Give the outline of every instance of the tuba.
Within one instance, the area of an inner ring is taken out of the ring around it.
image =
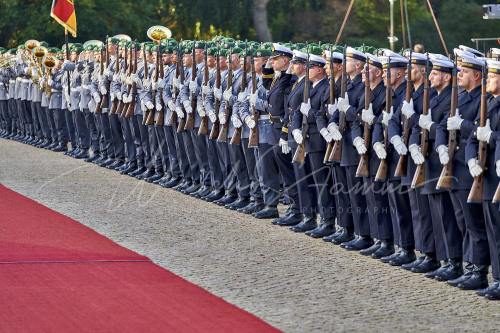
[[[53,55],[47,54],[43,57],[42,61],[42,65],[43,64],[46,70],[45,71],[46,80],[44,80],[43,85],[43,90],[47,95],[50,99],[51,92],[51,88],[48,84],[48,78],[56,64],[56,59]]]
[[[40,46],[40,42],[36,40],[32,39],[31,40],[27,40],[24,45],[27,50],[31,51],[35,48]]]
[[[167,39],[172,37],[172,33],[171,30],[163,26],[158,25],[150,27],[147,31],[147,34],[148,38],[149,38],[155,42],[160,43],[162,40]]]

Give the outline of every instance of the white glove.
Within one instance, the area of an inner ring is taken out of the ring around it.
[[[49,86],[53,86],[51,85],[55,82],[51,79],[48,79],[47,83]]]
[[[402,110],[403,115],[408,119],[411,118],[412,115],[415,114],[413,103],[413,99],[410,99],[410,102],[406,102],[406,100],[403,101]]]
[[[104,76],[107,77],[112,76],[113,74],[109,69],[105,69],[103,73]]]
[[[370,103],[368,109],[363,109],[361,118],[364,122],[370,124],[368,125],[372,125],[375,118],[374,114],[373,113],[372,103]]]
[[[157,82],[153,80],[151,82],[151,89],[156,91],[157,89]]]
[[[338,106],[339,111],[344,112],[345,114],[350,107],[349,98],[347,92],[346,92],[343,97],[338,98],[337,106]]]
[[[207,85],[202,85],[202,92],[204,95],[208,95],[209,94],[211,90],[209,86]]]
[[[125,103],[129,103],[128,99],[128,95],[124,93],[123,95],[122,93],[122,102]]]
[[[355,147],[359,155],[362,155],[366,153],[367,151],[364,141],[361,137],[358,136],[353,140],[353,144]]]
[[[439,145],[436,150],[437,151],[439,155],[439,159],[441,164],[444,165],[448,164],[449,160],[449,151],[447,146],[445,145]]]
[[[331,116],[338,110],[338,106],[336,101],[334,104],[327,104],[328,115]]]
[[[184,112],[183,112],[181,107],[179,106],[175,108],[175,112],[177,113],[178,118],[183,119],[184,117]]]
[[[242,126],[242,122],[239,117],[235,114],[234,113],[231,117],[231,119],[232,123],[235,128],[241,128]]]
[[[250,105],[253,107],[255,107],[258,96],[257,97],[257,92],[250,94],[249,101],[250,101]]]
[[[214,88],[214,97],[218,100],[220,101],[222,98],[222,92],[220,88]]]
[[[128,86],[132,85],[133,81],[131,77],[126,77],[125,80],[125,84],[130,85]]]
[[[189,100],[185,100],[183,103],[184,108],[186,112],[186,113],[191,114],[193,110],[192,109],[191,104]]]
[[[94,100],[96,103],[100,103],[101,99],[101,98],[98,93],[94,92],[93,94]]]
[[[120,74],[113,74],[112,77],[112,81],[118,82],[117,81],[119,80],[120,76]]]
[[[116,98],[120,101],[122,101],[122,96],[123,98],[122,94],[123,95],[121,92],[117,92],[116,94]]]
[[[205,117],[206,115],[205,109],[203,105],[203,103],[197,103],[197,111],[200,117]]]
[[[429,108],[429,113],[426,115],[422,114],[420,115],[418,123],[421,128],[429,131],[433,123],[431,115],[431,111]]]
[[[179,79],[174,77],[172,80],[172,83],[173,87],[179,89],[180,85],[180,81]]]
[[[145,105],[147,109],[152,110],[154,108],[154,104],[150,101],[146,101],[148,102],[145,102]]]
[[[484,127],[478,127],[477,130],[476,136],[478,140],[484,142],[488,143],[490,140],[490,139],[492,132],[490,125],[490,121],[488,118]]]
[[[208,115],[211,122],[214,123],[217,121],[217,115],[212,111],[211,113],[210,111]]]
[[[248,116],[245,118],[245,122],[247,126],[251,129],[255,128],[256,124],[255,120],[250,116]]]
[[[101,95],[105,95],[107,94],[107,90],[105,86],[100,86],[100,91]]]
[[[133,83],[140,84],[142,84],[142,82],[139,76],[135,73],[136,74],[132,74],[130,77]]]
[[[384,146],[381,142],[376,142],[373,146],[373,148],[378,158],[381,160],[385,159],[387,157],[387,153]]]
[[[228,89],[224,91],[223,95],[223,99],[227,102],[229,102],[232,96],[232,90],[230,89]]]
[[[498,177],[500,177],[500,160],[496,161],[496,172]]]
[[[172,101],[174,100],[169,100],[167,103],[168,108],[172,111],[176,111],[176,107],[174,102]]]
[[[329,124],[327,128],[330,133],[331,133],[333,140],[338,141],[339,141],[342,139],[342,135],[340,132],[336,123],[333,122]]]
[[[162,104],[160,103],[155,103],[155,107],[157,111],[161,111],[162,109]]]
[[[148,89],[151,87],[151,80],[147,79],[144,79],[143,82],[143,88]]]
[[[451,117],[448,118],[447,123],[447,129],[448,131],[455,130],[459,130],[463,120],[457,109],[455,116]]]
[[[218,113],[219,122],[222,126],[223,125],[226,123],[226,116],[224,111],[222,111]]]
[[[387,127],[391,118],[392,118],[393,114],[393,108],[391,105],[390,112],[388,113],[384,111],[383,112],[382,124]]]
[[[291,149],[288,144],[288,142],[280,138],[279,143],[279,147],[280,145],[283,154],[289,154],[291,150]]]
[[[247,98],[248,94],[245,92],[240,92],[238,95],[237,99],[239,103],[242,103]]]
[[[125,72],[121,72],[123,73],[119,74],[119,78],[121,82],[124,82],[126,79],[126,74]]]
[[[301,130],[297,129],[295,129],[292,131],[292,135],[297,144],[302,144],[303,142],[303,136]]]
[[[161,89],[165,87],[165,79],[163,78],[160,79],[160,77],[156,83],[156,87],[157,89]]]
[[[197,84],[196,81],[190,81],[189,84],[189,90],[191,94],[194,94],[195,93],[197,88]]]
[[[418,145],[414,144],[411,144],[409,148],[410,153],[413,160],[416,165],[420,165],[424,163],[425,159],[423,155],[420,151],[420,149]]]
[[[480,165],[479,164],[477,159],[473,158],[471,159],[469,159],[467,163],[469,168],[469,171],[472,177],[477,177],[482,174],[483,171]]]
[[[329,143],[333,140],[333,134],[326,128],[322,128],[320,131],[320,133],[328,144]]]
[[[394,135],[390,140],[391,144],[392,144],[399,155],[406,155],[408,150],[401,137],[397,135]]]
[[[307,103],[301,103],[300,110],[301,113],[306,117],[307,117],[309,112],[311,108],[310,102],[310,98]]]

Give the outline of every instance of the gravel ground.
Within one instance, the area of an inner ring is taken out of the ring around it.
[[[0,139],[0,182],[9,187],[100,232],[116,242],[150,258],[156,263],[261,318],[286,332],[499,332],[500,303],[486,301],[471,292],[465,292],[342,249],[333,245],[271,225],[268,220],[258,220],[185,195],[131,178],[66,156],[15,142]]]

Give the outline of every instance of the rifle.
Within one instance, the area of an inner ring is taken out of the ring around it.
[[[133,82],[128,96],[130,97],[131,95],[131,101],[127,106],[125,114],[125,118],[129,118],[133,116],[135,111],[136,101],[137,90],[137,86],[135,82]],[[138,62],[137,49],[136,43],[134,43],[133,52],[134,59],[133,66],[132,74],[136,74],[138,65],[137,62]]]
[[[453,177],[453,160],[456,148],[458,143],[457,140],[457,130],[452,130],[448,132],[449,137],[448,144],[449,162],[443,166],[436,188],[438,190],[447,190],[451,189],[452,185]],[[457,71],[456,62],[456,58],[455,60],[455,65],[452,72],[452,83],[451,100],[450,117],[455,116],[457,107],[458,99]]]
[[[429,58],[427,55],[425,76],[424,83],[423,107],[422,115],[428,115],[429,111],[430,84],[428,79],[429,71]],[[412,182],[411,187],[412,189],[424,186],[425,178],[425,162],[417,166]],[[420,148],[422,153],[425,158],[428,153],[429,139],[429,132],[423,128],[421,131],[421,144]]]
[[[410,49],[410,54],[407,69],[407,81],[405,101],[409,103],[412,97],[413,87],[412,74],[411,76],[412,66],[412,52]],[[395,171],[395,177],[404,177],[407,173],[407,168],[408,154],[404,155],[400,155]],[[408,144],[410,133],[409,119],[405,115],[401,113],[401,115],[403,122],[402,140],[406,147]]]
[[[227,142],[228,132],[229,126],[229,122],[231,118],[232,112],[232,108],[227,101],[225,104],[225,117],[226,121],[225,122],[220,130],[219,135],[217,139],[218,142]],[[227,85],[227,89],[231,89],[232,90],[233,79],[232,62],[232,51],[230,51],[229,54],[228,70]]]
[[[305,140],[307,135],[308,127],[308,120],[306,116],[302,115],[302,128],[301,130],[303,138],[303,142],[298,145],[292,160],[295,163],[304,164],[305,160],[306,151],[305,146]],[[309,51],[306,63],[306,68],[304,81],[303,96],[303,102],[308,104],[309,98]]]
[[[254,128],[250,129],[248,148],[258,148],[259,146],[259,132],[257,124],[258,122],[258,113],[254,106],[252,106],[252,117],[254,120],[256,125]],[[251,70],[252,93],[253,94],[255,94],[257,90],[257,79],[256,75],[254,59],[252,55],[250,58]]]
[[[119,46],[117,46],[116,58],[115,65],[115,74],[118,75],[119,75],[120,67],[120,57]],[[117,109],[119,101],[115,94],[114,98],[113,96],[112,105],[110,110],[110,114],[116,114]]]
[[[240,86],[239,93],[244,93],[247,88],[247,71],[246,73],[247,65],[247,48],[245,45],[245,52],[243,68],[242,73],[242,81]],[[241,143],[242,134],[243,126],[236,128],[231,139],[230,144],[240,145]]]
[[[479,126],[483,128],[486,124],[487,118],[487,103],[486,80],[487,76],[486,65],[483,65],[482,74],[480,114]],[[468,203],[481,203],[483,200],[484,172],[479,175],[480,176],[475,177],[467,200]],[[487,146],[487,142],[481,141],[479,143],[478,160],[482,170],[486,170]]]
[[[102,77],[104,73],[104,61],[105,57],[104,54],[104,50],[101,49],[100,60],[100,77]],[[95,113],[98,114],[102,113],[102,97],[101,95],[101,100],[96,106],[96,108]]]
[[[163,98],[163,88],[161,87],[157,87],[159,96],[159,101],[161,108],[157,113],[157,116],[155,120],[155,125],[158,126],[163,126],[164,124],[164,112],[165,106]],[[163,61],[164,60],[160,59],[159,64],[159,71],[158,76],[160,80],[164,80],[164,66]],[[157,56],[161,58],[162,58],[161,41],[160,42],[158,46],[158,50],[159,54]],[[168,45],[168,40],[167,42],[167,47]]]
[[[499,201],[500,203],[500,182],[499,185],[498,185],[493,197],[492,202],[494,204],[498,203]]]
[[[99,113],[101,113],[103,108],[108,108],[109,104],[110,86],[110,81],[106,79],[105,81],[106,87],[106,94],[104,94],[101,98],[101,102],[99,105]],[[109,51],[109,38],[107,35],[106,40],[106,47],[105,52],[106,64],[106,68],[108,67],[110,62]],[[96,112],[97,114],[97,109]]]
[[[207,87],[209,83],[209,76],[208,59],[208,55],[207,44],[205,44],[204,57],[204,62],[203,83],[203,87]],[[208,118],[206,114],[202,117],[201,116],[201,121],[200,126],[198,131],[198,135],[207,135],[208,133]],[[205,109],[205,103],[206,97],[204,93],[202,91],[202,108]]]
[[[178,58],[180,59],[179,74],[179,78],[181,86],[184,86],[185,79],[185,75],[184,66],[182,62],[182,58],[183,56],[181,52],[179,52],[179,54]],[[183,132],[185,129],[186,121],[186,117],[182,117],[184,118],[177,119],[179,120],[178,122],[177,133]],[[182,103],[180,103],[180,107],[183,111],[184,113],[184,107]],[[177,93],[177,97],[178,99],[178,95]]]
[[[176,67],[175,76],[176,80],[180,75],[180,68],[182,65],[180,57],[180,53],[179,49],[180,47],[178,44],[177,52]],[[175,126],[176,123],[178,119],[177,114],[175,111],[175,109],[170,111],[172,112],[171,113],[167,123],[168,126]],[[178,96],[179,92],[178,88],[174,86],[173,88],[172,99],[175,105],[176,100]]]
[[[336,162],[340,162],[342,155],[342,140],[334,141],[332,150],[328,160],[329,163]],[[346,47],[344,47],[343,56],[343,64],[344,68],[342,72],[341,83],[341,93],[339,94],[344,98],[347,87],[347,80],[346,67],[345,69],[346,63]],[[346,117],[344,112],[339,112],[339,132],[343,135],[345,131],[346,127]]]
[[[143,58],[144,76],[143,82],[148,80],[149,78],[149,71],[146,51],[145,44],[142,49]],[[148,108],[143,115],[143,124],[146,125],[146,121],[149,116],[151,112]]]
[[[372,92],[370,86],[370,80],[369,61],[367,60],[365,68],[365,88],[364,93],[365,103],[364,108],[367,110],[369,107],[372,100]],[[367,152],[360,156],[360,160],[356,172],[356,177],[369,177],[369,149]],[[364,131],[363,135],[364,139],[364,143],[366,147],[370,147],[371,139],[371,125],[365,121],[364,126]]]
[[[392,92],[391,77],[391,73],[390,58],[389,56],[387,65],[386,76],[386,89],[385,93],[386,111],[387,113],[391,113],[393,90]],[[381,159],[375,176],[375,181],[385,181],[387,178],[388,170],[388,166],[387,159]],[[383,134],[384,138],[384,142],[383,143],[386,150],[388,146],[388,126],[385,126]]]
[[[335,102],[335,77],[334,64],[332,56],[332,49],[330,46],[329,72],[330,75],[329,80],[329,104],[334,104]],[[327,144],[327,146],[323,161],[324,164],[329,164],[329,158],[331,153],[333,149],[334,144],[333,140]]]
[[[192,112],[191,113],[187,113],[186,118],[186,123],[184,129],[185,130],[190,130],[194,128],[195,118],[195,116],[197,101],[195,93],[191,92],[190,95],[191,104],[191,108]],[[195,45],[193,45],[192,54],[191,76],[191,82],[196,82],[197,76],[197,70],[195,58]]]
[[[161,42],[162,41],[158,42],[155,69],[155,74],[153,79],[156,84],[158,82],[160,67],[161,54],[160,52]],[[145,122],[145,125],[152,125],[154,124],[155,114],[156,116],[155,108],[154,108],[148,112],[147,115]],[[152,95],[154,101],[156,94],[156,89],[152,91]]]
[[[219,53],[219,51],[217,51],[216,60],[216,68],[215,87],[216,89],[220,89],[221,85],[221,75],[219,59],[220,58]],[[216,118],[216,120],[213,124],[210,134],[209,139],[213,140],[217,139],[219,134],[220,124],[218,120],[218,114]],[[214,108],[217,115],[220,107],[220,101],[216,99],[215,98]]]
[[[127,77],[130,73],[130,71],[128,61],[128,52],[127,47],[125,47],[124,62],[124,72],[127,73],[128,71],[128,73]],[[116,108],[115,114],[117,114],[120,116],[122,116],[122,114],[125,104],[122,100],[119,100],[118,103],[117,110]]]

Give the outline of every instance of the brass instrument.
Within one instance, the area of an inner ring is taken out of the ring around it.
[[[157,25],[150,27],[147,31],[147,36],[152,40],[159,43],[160,42],[165,39],[171,38],[172,34],[171,30],[163,26]]]
[[[48,78],[56,64],[56,58],[52,55],[48,54],[43,57],[42,62],[46,70],[45,71],[45,78],[42,85],[43,86],[43,90],[47,95],[50,99],[51,92],[51,88],[48,84]]]

